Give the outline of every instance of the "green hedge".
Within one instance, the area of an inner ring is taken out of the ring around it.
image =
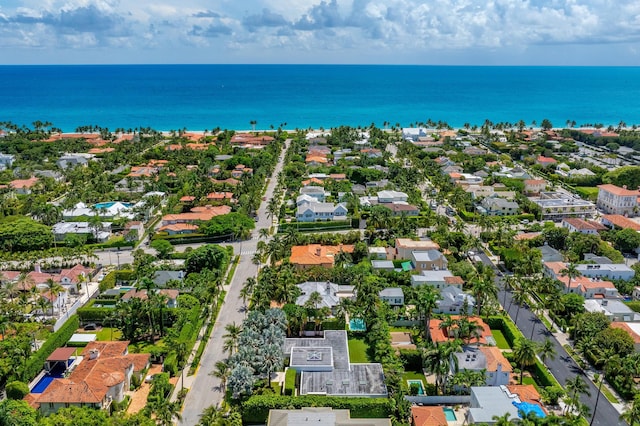
[[[295,389],[296,379],[297,373],[295,369],[291,368],[290,368],[286,370],[285,379],[285,385],[284,392],[285,396],[293,396],[295,393]]]
[[[230,236],[210,236],[203,234],[188,234],[168,235],[161,233],[157,234],[154,234],[151,240],[165,240],[169,241],[173,245],[179,244],[196,243],[200,243],[204,242],[209,243],[220,243],[229,240]]]
[[[560,386],[556,379],[540,361],[541,360],[536,360],[536,363],[528,368],[527,369],[532,375],[534,379],[538,385],[543,387],[554,386]]]
[[[335,409],[349,409],[352,418],[388,418],[391,414],[393,410],[391,400],[387,398],[361,398],[339,397],[308,395],[294,397],[286,396],[264,395],[254,395],[242,404],[242,414],[243,422],[248,423],[260,423],[264,424],[267,420],[270,409],[299,409],[305,407],[331,407]]]
[[[98,322],[101,324],[103,323],[106,317],[113,313],[115,308],[93,307],[95,300],[91,300],[86,306],[78,309],[77,314],[80,319],[83,323],[90,322]]]
[[[116,284],[116,271],[111,270],[106,276],[105,276],[101,282],[100,281],[99,288],[100,292],[103,292],[110,289],[114,288]]]
[[[327,320],[323,321],[321,326],[323,331],[324,330],[345,330],[346,328],[346,324],[344,320],[338,319],[334,319],[330,320]]]
[[[116,273],[116,281],[133,281],[135,278],[135,271],[131,270],[126,270],[122,269],[124,270],[119,270],[115,271]]]
[[[316,222],[299,222],[283,223],[279,225],[278,230],[279,233],[286,232],[287,229],[293,228],[302,231],[324,230],[329,229],[349,229],[358,227],[357,222],[354,227],[353,221],[346,220],[344,221]]]
[[[399,349],[399,356],[404,366],[405,370],[412,371],[422,371],[423,365],[421,352],[416,349]]]
[[[42,369],[46,360],[54,350],[65,345],[67,342],[79,327],[80,324],[78,315],[73,315],[67,321],[58,331],[50,335],[39,350],[31,355],[31,357],[27,360],[23,374],[24,380],[28,382],[34,379]],[[18,379],[17,371],[12,379],[14,380]]]
[[[515,343],[518,338],[523,337],[522,333],[518,330],[514,323],[509,319],[507,319],[503,316],[493,316],[483,319],[487,324],[492,329],[500,330],[511,347],[514,347]]]

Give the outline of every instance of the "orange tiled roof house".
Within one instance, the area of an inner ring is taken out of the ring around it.
[[[123,400],[130,387],[131,379],[134,374],[140,375],[149,365],[149,354],[129,354],[127,349],[129,341],[107,342],[90,342],[82,353],[83,359],[67,378],[55,379],[34,402],[38,405],[41,413],[47,415],[57,412],[61,408],[72,406],[108,409],[114,401],[119,402]]]

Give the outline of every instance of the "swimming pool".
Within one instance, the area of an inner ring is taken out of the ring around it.
[[[103,209],[101,208],[107,209],[113,206],[117,202],[103,202],[99,203],[94,204],[94,208],[99,209]],[[124,202],[119,202],[126,207],[132,207],[133,205],[132,203]]]
[[[366,326],[364,320],[359,318],[354,318],[349,320],[349,329],[352,331],[366,331]]]
[[[418,395],[423,395],[425,394],[424,387],[422,380],[414,379],[410,380],[407,380],[408,388],[409,386],[410,390],[412,385],[417,385],[418,387]]]
[[[36,384],[31,390],[31,393],[43,393],[53,380],[57,378],[63,378],[66,370],[63,365],[56,365],[52,370],[44,375]],[[70,365],[74,360],[69,360],[67,365]]]
[[[443,409],[447,422],[452,422],[457,421],[456,415],[454,410],[450,408],[443,408]]]

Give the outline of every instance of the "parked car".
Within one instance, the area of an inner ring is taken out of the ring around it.
[[[94,323],[89,323],[85,325],[84,328],[85,331],[92,331],[97,330],[97,325]]]

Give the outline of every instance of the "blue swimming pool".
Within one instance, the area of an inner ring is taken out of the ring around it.
[[[31,393],[43,393],[52,381],[56,378],[63,378],[66,370],[63,365],[58,365],[49,372],[42,377],[31,390]],[[68,363],[69,365],[74,361],[69,359]]]
[[[519,416],[523,418],[522,413],[525,417],[528,413],[533,412],[538,418],[545,418],[546,414],[539,405],[531,403],[526,402],[522,402],[518,403],[513,401],[513,405],[519,410]]]
[[[443,409],[447,422],[452,422],[457,421],[456,415],[454,410],[450,408],[443,408]]]
[[[357,318],[353,318],[355,319],[350,319],[349,324],[349,329],[352,331],[366,331],[366,325],[363,319]]]
[[[113,206],[117,202],[103,202],[99,203],[94,204],[94,208],[98,209],[102,209],[103,208],[107,209]],[[120,203],[127,207],[131,207],[134,205],[131,203],[126,202],[122,202]]]

